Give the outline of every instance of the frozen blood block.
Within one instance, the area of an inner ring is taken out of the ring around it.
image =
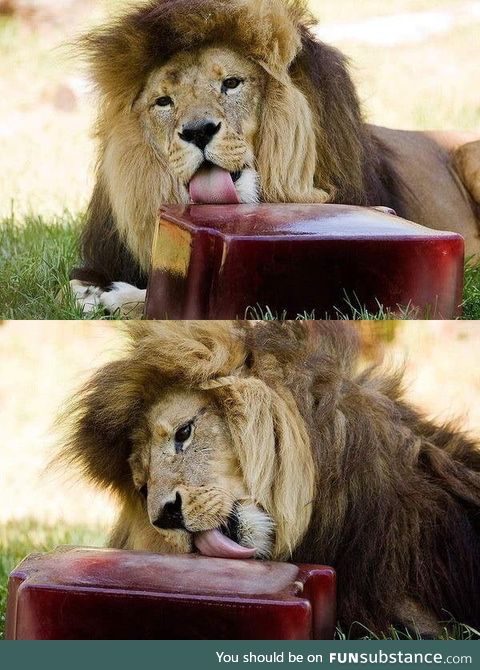
[[[320,318],[351,314],[351,305],[376,313],[380,305],[398,314],[408,306],[411,318],[451,318],[459,315],[462,293],[464,250],[463,238],[457,234],[429,229],[382,211],[352,206],[278,204],[236,205],[197,205],[164,207],[161,212],[155,236],[145,314],[150,319],[217,319],[244,318],[268,308],[277,315],[292,318],[306,312]]]
[[[82,639],[327,639],[333,637],[336,621],[335,572],[331,567],[259,561],[209,558],[198,555],[165,555],[109,549],[63,547],[46,554],[35,554],[26,558],[9,576],[6,637],[11,640]]]

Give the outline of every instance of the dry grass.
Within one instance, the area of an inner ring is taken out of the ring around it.
[[[388,0],[388,3],[383,0],[310,0],[309,5],[321,23],[334,23],[359,21],[374,16],[381,16],[414,11],[430,11],[455,6],[455,0],[419,0]]]
[[[380,125],[411,129],[463,129],[480,131],[480,94],[475,82],[477,78],[477,62],[473,56],[478,50],[479,23],[470,26],[458,27],[448,34],[433,36],[421,43],[398,45],[390,48],[361,44],[346,45],[345,50],[351,59],[354,77],[358,85],[367,118]]]
[[[480,396],[480,322],[440,321],[418,322],[406,321],[397,324],[395,340],[387,347],[387,355],[396,364],[406,363],[406,374],[405,378],[408,396],[413,403],[432,417],[442,420],[458,419],[464,428],[480,438],[480,406],[476,399]]]

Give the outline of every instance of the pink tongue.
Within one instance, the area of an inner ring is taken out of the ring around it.
[[[200,553],[206,556],[222,558],[251,558],[255,552],[255,548],[249,548],[243,547],[224,535],[220,530],[216,529],[200,532],[194,534],[194,542],[196,547]]]
[[[199,169],[190,182],[189,187],[189,194],[192,202],[199,204],[236,204],[240,202],[238,195],[231,176],[229,172],[217,166],[205,166]]]

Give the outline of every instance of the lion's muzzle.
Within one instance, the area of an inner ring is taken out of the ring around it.
[[[251,503],[242,503],[235,503],[227,521],[218,528],[194,534],[194,543],[198,551],[204,555],[222,558],[250,558],[265,559],[271,556],[274,537],[274,525],[272,519],[262,510],[257,506]]]
[[[221,122],[216,123],[216,122],[210,119],[198,120],[184,125],[179,133],[180,139],[193,144],[203,151],[207,145],[219,131],[221,127]]]
[[[185,526],[182,508],[182,499],[180,493],[176,491],[175,499],[172,501],[167,501],[164,505],[156,519],[152,521],[153,525],[161,529],[183,529]]]

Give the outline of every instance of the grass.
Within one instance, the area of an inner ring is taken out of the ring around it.
[[[96,311],[90,315],[84,315],[69,292],[59,297],[60,290],[67,285],[70,270],[78,263],[78,233],[83,219],[81,215],[76,217],[68,213],[61,217],[54,217],[49,220],[34,215],[26,216],[19,224],[13,216],[0,222],[0,301],[0,319],[87,319],[98,318],[104,315]]]
[[[322,315],[318,314],[314,310],[310,312],[306,311],[299,313],[293,317],[294,320],[316,320],[320,319],[359,320],[363,321],[370,320],[406,320],[415,318],[415,310],[411,309],[410,306],[402,307],[397,311],[393,312],[390,308],[384,308],[377,300],[378,308],[378,312],[371,312],[363,305],[359,301],[356,297],[351,298],[345,293],[344,304],[344,308],[334,307],[331,314],[326,313]],[[246,309],[244,318],[248,319],[269,321],[274,320],[286,320],[292,318],[285,309],[280,312],[273,310],[268,306],[264,307],[258,303],[256,306],[250,306]]]
[[[466,262],[465,275],[464,296],[463,305],[463,318],[470,320],[480,320],[480,263],[475,263],[470,259]]]
[[[0,526],[0,640],[4,638],[5,617],[8,575],[15,566],[30,553],[49,551],[60,545],[68,545],[101,546],[105,544],[106,533],[104,529],[79,525],[75,526],[51,526],[39,523],[33,520],[13,521]]]
[[[280,312],[273,310],[269,306],[264,307],[258,303],[258,305],[246,307],[244,318],[248,320],[260,320],[267,321],[288,320],[287,310],[283,310]],[[316,318],[314,309],[312,312],[306,312],[300,313],[295,316],[295,320],[315,320]]]
[[[444,621],[442,632],[438,639],[445,640],[460,640],[464,641],[471,640],[478,640],[480,637],[480,632],[465,624],[459,623],[453,620]],[[365,633],[360,639],[373,640],[422,640],[421,636],[417,633],[412,631],[403,631],[391,627],[385,635],[379,636],[365,627]],[[344,640],[350,639],[349,632],[345,633],[341,628],[337,628],[335,639]]]
[[[73,216],[67,212],[63,217],[52,217],[48,219],[32,214],[19,221],[12,215],[0,222],[0,319],[49,319],[53,320],[72,319],[91,319],[106,318],[101,309],[88,315],[83,314],[67,290],[60,299],[61,288],[67,285],[70,270],[78,263],[77,247],[79,230],[84,216]],[[333,317],[341,319],[370,320],[409,319],[415,315],[408,306],[395,312],[384,308],[379,304],[377,312],[369,312],[353,297],[346,296],[344,305],[336,307]],[[473,264],[471,260],[466,263],[464,299],[464,319],[480,319],[480,264]],[[257,305],[246,309],[245,318],[269,320],[286,318],[286,312],[274,312],[268,307]],[[325,316],[306,311],[295,315],[297,319],[325,318]]]

